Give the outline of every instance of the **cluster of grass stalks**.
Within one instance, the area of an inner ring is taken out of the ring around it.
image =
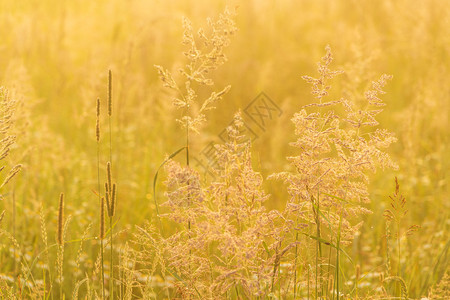
[[[85,5],[48,0],[34,8],[1,2],[0,21],[12,31],[0,30],[7,48],[0,47],[0,65],[6,70],[0,79],[0,102],[0,299],[424,299],[445,299],[450,297],[449,282],[448,160],[448,115],[450,88],[442,83],[449,74],[447,22],[450,12],[444,1],[436,0],[410,7],[407,3],[381,0],[379,7],[364,1],[262,1],[242,4],[236,10],[226,9],[216,17],[203,19],[230,3],[221,0],[209,6],[182,1],[145,4],[138,1],[127,5],[113,0],[107,11],[101,2]],[[248,109],[252,99],[263,89],[280,108],[277,120],[266,105],[255,108],[265,127],[257,128]],[[207,170],[198,160],[207,154]],[[95,18],[111,20],[98,27]],[[420,41],[422,46],[411,47],[411,40]],[[46,78],[41,60],[46,62]],[[8,62],[2,58],[19,57]]]

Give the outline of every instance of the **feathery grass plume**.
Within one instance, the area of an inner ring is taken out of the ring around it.
[[[10,133],[13,123],[14,114],[16,106],[16,101],[12,100],[9,96],[9,91],[1,85],[0,88],[0,150],[0,161],[5,159],[9,155],[10,147],[16,142],[16,137]],[[18,164],[12,168],[6,176],[3,182],[0,186],[0,189],[4,187],[21,169],[22,165]],[[1,165],[0,172],[6,167]]]
[[[203,184],[198,173],[188,167],[183,167],[172,159],[166,164],[167,178],[166,182],[167,190],[167,201],[161,205],[170,208],[170,212],[162,215],[180,225],[176,233],[166,238],[159,238],[164,255],[165,269],[180,280],[175,283],[180,297],[200,297],[204,299],[212,299],[232,294],[246,297],[259,296],[269,295],[268,285],[278,278],[278,269],[280,261],[293,245],[290,245],[274,254],[277,242],[273,240],[280,235],[275,223],[279,216],[276,211],[267,212],[263,204],[269,197],[262,189],[263,178],[259,173],[253,170],[250,149],[250,142],[241,135],[244,127],[241,116],[237,115],[232,126],[227,129],[229,139],[225,144],[216,145],[217,156],[216,177],[210,184]],[[185,224],[191,224],[190,229]]]
[[[159,75],[164,86],[169,88],[174,93],[173,98],[173,104],[178,108],[183,110],[182,118],[176,120],[178,121],[186,131],[186,165],[189,166],[190,162],[190,135],[191,131],[198,133],[199,128],[206,120],[206,112],[214,108],[212,105],[219,100],[230,90],[230,85],[218,92],[212,91],[209,97],[203,100],[201,105],[196,101],[198,96],[196,90],[197,85],[205,85],[209,86],[214,84],[213,80],[209,77],[212,70],[216,69],[227,60],[223,50],[230,44],[230,37],[236,30],[233,18],[234,14],[227,10],[214,21],[208,19],[208,30],[201,29],[195,34],[190,22],[184,17],[183,22],[184,31],[183,38],[183,44],[187,46],[187,50],[184,54],[188,62],[185,67],[179,70],[181,76],[185,83],[179,84],[168,70],[156,65]],[[188,232],[191,228],[191,218],[187,217],[187,224]],[[188,189],[195,191],[197,187],[189,188],[190,182],[187,180]],[[189,197],[185,200],[189,203],[192,201]],[[190,256],[191,250],[188,251]],[[190,270],[190,262],[188,266]]]
[[[164,279],[168,273],[166,269],[166,261],[164,257],[165,253],[165,247],[162,247],[166,241],[162,236],[161,232],[156,229],[150,222],[146,221],[142,227],[136,225],[137,232],[133,236],[132,243],[138,246],[135,250],[133,246],[128,249],[130,253],[124,252],[124,257],[121,268],[125,274],[129,272],[129,265],[126,265],[128,255],[131,255],[137,260],[135,261],[145,267],[144,274],[149,277],[159,274]],[[168,297],[166,298],[170,298],[168,289],[166,289]]]
[[[450,272],[448,269],[437,285],[433,286],[430,290],[428,296],[429,299],[450,299]]]
[[[5,210],[4,209],[0,215],[0,225],[3,219],[5,214]]]
[[[207,190],[211,209],[209,213],[213,218],[202,221],[198,226],[209,228],[204,234],[202,243],[209,244],[210,249],[215,249],[218,254],[218,259],[227,263],[223,264],[213,260],[217,274],[211,286],[213,294],[218,293],[224,295],[233,288],[236,294],[242,294],[245,298],[254,295],[267,295],[266,285],[274,278],[273,269],[273,264],[281,259],[283,254],[276,257],[272,254],[269,259],[265,259],[278,242],[274,240],[277,228],[273,224],[279,215],[274,211],[267,212],[263,204],[269,197],[262,188],[263,180],[261,174],[255,171],[252,166],[251,147],[250,139],[242,135],[245,127],[241,114],[237,113],[234,118],[233,124],[227,128],[228,140],[223,144],[216,145],[217,162],[215,170],[216,179],[212,181]],[[217,248],[213,246],[217,242]]]
[[[402,256],[401,247],[401,241],[402,237],[406,237],[411,235],[421,227],[417,225],[413,225],[409,227],[402,233],[402,221],[405,217],[408,211],[405,206],[407,201],[405,197],[400,193],[400,186],[397,177],[395,179],[395,191],[393,195],[389,196],[390,200],[390,208],[385,210],[383,215],[386,220],[386,225],[387,231],[386,235],[387,251],[390,249],[389,245],[389,239],[391,235],[391,232],[395,232],[395,236],[397,244],[397,271],[396,275],[391,273],[390,276],[386,277],[385,282],[396,281],[400,283],[402,297],[408,298],[408,290],[404,281],[402,277],[401,270],[401,254]],[[390,226],[393,222],[396,226]]]
[[[209,86],[214,84],[213,80],[209,77],[212,70],[216,69],[227,60],[223,50],[230,44],[230,35],[234,33],[236,29],[233,18],[234,16],[230,11],[226,10],[216,21],[208,20],[208,30],[201,29],[195,34],[190,22],[184,17],[183,22],[184,31],[183,38],[183,44],[187,46],[187,50],[184,54],[188,62],[179,72],[184,81],[183,84],[177,82],[171,73],[160,66],[155,66],[157,69],[164,86],[169,88],[173,93],[173,104],[178,108],[183,110],[182,118],[176,120],[178,121],[186,131],[186,164],[189,168],[190,162],[190,135],[191,131],[198,133],[199,128],[206,120],[206,112],[214,108],[212,105],[223,97],[230,90],[230,85],[218,92],[212,91],[209,97],[203,100],[201,105],[196,100],[198,96],[196,91],[197,85],[205,85]],[[187,217],[187,224],[188,232],[191,228],[191,218]],[[192,201],[189,197],[185,200],[189,203]],[[188,187],[191,183],[187,181]],[[188,266],[190,270],[190,262]]]
[[[286,158],[297,172],[285,172],[273,174],[269,178],[282,179],[287,185],[290,196],[284,212],[285,217],[295,224],[302,223],[306,226],[315,226],[316,235],[306,234],[317,242],[316,257],[322,258],[321,248],[325,241],[329,243],[337,236],[337,246],[349,244],[363,222],[354,223],[355,218],[371,212],[361,205],[370,201],[367,185],[369,181],[368,173],[379,168],[396,168],[396,165],[383,150],[396,140],[392,133],[379,129],[371,129],[378,124],[373,117],[381,111],[382,101],[376,96],[382,93],[382,88],[389,76],[383,75],[379,81],[373,82],[371,88],[365,92],[365,108],[359,110],[351,99],[328,100],[329,81],[343,72],[329,69],[333,58],[330,47],[326,46],[326,54],[318,65],[319,78],[303,76],[304,80],[313,86],[311,93],[319,101],[305,106],[291,119],[295,126],[296,141],[290,144],[300,150],[297,155]],[[325,231],[322,226],[327,222],[331,230]],[[320,262],[316,261],[316,272],[322,272],[317,266]],[[339,278],[335,277],[335,282],[339,288]],[[342,107],[347,114],[339,113]],[[371,109],[374,105],[378,109]]]
[[[188,135],[191,131],[198,132],[199,127],[206,119],[206,112],[214,108],[212,105],[230,90],[230,85],[218,92],[212,92],[208,98],[206,98],[200,106],[196,106],[198,95],[194,89],[196,84],[212,86],[214,83],[210,77],[211,72],[227,61],[226,57],[224,53],[225,48],[230,44],[230,36],[234,34],[236,30],[234,19],[234,14],[227,9],[216,21],[208,20],[208,30],[200,29],[196,35],[189,20],[185,18],[183,20],[184,33],[183,38],[183,43],[188,49],[184,54],[188,61],[185,67],[179,70],[180,74],[185,79],[183,84],[177,82],[171,72],[158,65],[155,66],[164,85],[174,92],[173,99],[173,104],[178,108],[183,110],[183,114],[182,118],[177,120],[186,130]]]
[[[0,135],[1,139],[0,144],[0,160],[4,159],[8,156],[10,148],[16,141],[16,137],[10,134],[10,131],[13,124],[13,118],[16,106],[16,102],[9,97],[9,92],[5,87],[0,86]]]
[[[406,198],[400,193],[400,188],[397,177],[395,179],[395,191],[393,195],[389,196],[390,200],[390,208],[385,210],[383,216],[385,217],[388,228],[393,223],[396,225],[395,228],[391,228],[387,236],[390,237],[390,232],[396,229],[395,235],[397,242],[397,262],[398,270],[397,275],[400,276],[401,241],[401,238],[411,235],[418,230],[419,230],[420,226],[418,225],[413,225],[408,228],[405,232],[401,232],[401,225],[402,221],[405,217],[408,211],[405,206],[406,202]]]
[[[83,232],[80,243],[80,246],[77,252],[77,255],[75,260],[75,264],[77,268],[81,271],[81,267],[80,264],[83,252],[83,244],[86,240],[93,224],[92,222],[90,223],[89,223],[85,230]]]

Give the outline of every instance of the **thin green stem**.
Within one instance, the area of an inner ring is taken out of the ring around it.
[[[59,281],[60,300],[61,299],[63,299],[63,260],[64,246],[64,242],[63,240],[61,245],[59,245],[58,249],[59,255],[58,253],[59,258],[58,258],[60,261],[58,265]]]
[[[294,299],[296,299],[296,295],[297,289],[296,291],[297,285],[297,268],[298,250],[298,243],[297,245],[298,239],[298,231],[296,234],[296,242],[295,251],[294,268]],[[297,222],[298,224],[298,219]]]
[[[307,269],[307,299],[309,300],[310,294],[310,268],[308,264]]]
[[[100,194],[100,149],[99,140],[97,140],[97,165],[98,193],[98,198],[101,205],[102,205],[102,202]],[[103,258],[103,240],[101,237],[101,279],[102,295],[102,299],[105,299],[104,286],[104,277]]]
[[[401,257],[400,240],[400,221],[398,221],[397,224],[397,238],[398,254],[398,270],[397,272],[398,276],[401,276],[400,272],[401,270],[400,261]]]
[[[188,168],[190,163],[189,158],[189,134],[189,121],[186,121],[186,164]],[[190,248],[189,250],[189,261],[188,265],[189,275],[191,272],[191,260],[192,252]],[[188,220],[188,238],[190,241],[191,237],[191,222],[192,221]],[[190,201],[189,195],[188,198],[188,205]],[[190,184],[189,181],[187,182],[188,186]]]
[[[331,251],[332,247],[329,246],[329,253],[328,262],[328,266],[327,275],[329,281],[330,279],[330,274],[331,258]],[[331,225],[331,223],[329,223],[329,229],[330,233],[332,232]],[[333,242],[332,235],[330,235],[330,243],[332,243]],[[327,287],[327,295],[329,294],[329,290]],[[328,219],[329,217],[329,210],[328,212]],[[328,285],[326,286],[329,286],[329,282]],[[333,290],[333,287],[332,288]]]
[[[109,160],[111,164],[111,171],[112,169],[112,133],[111,116],[109,116],[109,159],[111,160]]]
[[[109,69],[108,78],[108,112],[109,134],[109,158],[111,173],[111,175],[113,171],[112,156],[112,101],[112,73]],[[110,274],[110,299],[114,299],[114,272],[113,251],[113,226],[112,228],[113,220],[113,215],[110,215],[110,261],[111,265]],[[112,194],[110,193],[111,205],[115,205],[111,203],[116,200],[112,198]],[[109,186],[109,192],[111,193],[112,186]],[[110,213],[112,214],[115,212],[111,211]]]
[[[336,291],[337,295],[336,299],[339,300],[340,298],[340,284],[339,280],[340,262],[340,246],[341,232],[342,218],[342,214],[343,212],[341,211],[339,222],[338,232],[336,246],[337,250],[336,259]]]
[[[108,219],[110,219],[110,256],[111,264],[110,277],[111,275],[110,284],[110,292],[111,298],[109,299],[115,299],[113,298],[114,294],[114,269],[113,250],[113,218],[112,216]]]
[[[100,241],[101,243],[101,279],[102,295],[102,299],[105,299],[105,295],[104,280],[104,248],[103,239],[102,237]]]
[[[187,122],[186,127],[186,165],[189,166],[190,162],[189,157],[190,159],[189,155],[190,157],[189,148],[189,125]]]

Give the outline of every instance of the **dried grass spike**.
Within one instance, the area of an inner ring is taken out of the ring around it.
[[[19,164],[17,165],[11,169],[11,170],[8,174],[4,181],[0,187],[1,188],[7,184],[17,173],[21,171],[22,166],[23,165]]]
[[[109,162],[107,162],[107,181],[108,187],[112,187],[112,182],[111,167],[111,163]]]
[[[105,194],[106,202],[108,213],[109,215],[110,207],[111,207],[110,203],[110,199],[109,194],[110,196],[110,192],[109,188],[108,183],[105,183]]]
[[[105,235],[105,212],[104,214],[105,199],[103,196],[101,199],[100,222],[100,233],[99,237],[102,241],[104,239]]]
[[[60,194],[59,205],[58,221],[57,240],[58,244],[61,245],[63,244],[63,235],[64,211],[64,194],[62,193]]]
[[[114,183],[112,187],[111,202],[110,212],[109,217],[113,217],[115,215],[116,199],[116,184]]]

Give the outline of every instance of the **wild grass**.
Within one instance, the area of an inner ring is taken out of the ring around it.
[[[127,2],[64,2],[49,0],[30,5],[4,1],[0,4],[0,87],[0,298],[6,299],[443,299],[449,298],[449,273],[448,136],[449,86],[448,31],[449,5],[443,0],[412,3],[407,1],[269,1],[247,2],[219,1],[205,5],[199,1]],[[277,116],[261,105],[250,111],[248,105],[262,91],[283,111]]]

